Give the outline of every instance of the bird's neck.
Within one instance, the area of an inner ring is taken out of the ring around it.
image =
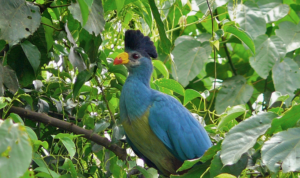
[[[129,70],[129,74],[123,87],[120,102],[120,106],[121,122],[125,121],[129,121],[131,122],[137,119],[142,117],[149,108],[151,104],[152,89],[150,87],[150,79],[152,71],[152,67],[147,66],[149,67],[142,70],[141,71],[139,67],[139,70],[132,71],[132,69]]]
[[[141,84],[145,85],[148,88],[150,88],[150,80],[153,68],[153,66],[151,65],[149,66],[142,67],[138,68],[135,68],[129,69],[129,75],[127,79],[128,81],[128,79],[138,83]]]

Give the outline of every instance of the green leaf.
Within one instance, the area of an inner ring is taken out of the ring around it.
[[[288,21],[284,21],[278,25],[279,29],[276,29],[276,35],[281,38],[286,45],[286,49],[288,53],[289,52],[294,50],[300,47],[300,32],[299,34],[300,28],[300,23],[296,25],[293,23]]]
[[[195,158],[197,159],[185,160],[181,167],[177,170],[177,172],[180,171],[178,172],[189,169],[195,165],[195,164],[199,162],[200,158]]]
[[[243,154],[242,157],[239,158],[235,164],[229,165],[223,165],[220,156],[220,152],[218,152],[214,157],[212,161],[211,162],[210,172],[211,178],[213,178],[218,175],[222,173],[228,173],[237,176],[239,176],[241,173],[246,167],[248,162],[248,158],[247,154]]]
[[[159,60],[153,60],[152,62],[154,67],[160,71],[164,77],[164,78],[169,79],[169,73],[167,68],[163,62]]]
[[[117,11],[120,13],[124,5],[125,1],[123,0],[115,0],[115,3],[117,7]]]
[[[12,46],[17,43],[22,39],[28,37],[28,36],[33,34],[38,28],[40,24],[41,20],[40,10],[38,6],[33,5],[32,3],[25,0],[12,0],[8,1],[0,1],[0,10],[1,14],[0,19],[0,39],[4,39],[6,41]]]
[[[231,34],[238,38],[239,40],[246,44],[248,48],[252,51],[253,54],[255,54],[255,46],[251,36],[249,36],[249,34],[243,30],[238,28],[234,26],[229,26],[225,25],[223,28],[224,32],[230,33]]]
[[[275,64],[272,70],[272,72],[273,76],[272,76],[274,84],[275,90],[280,92],[280,93],[284,95],[287,94],[291,97],[290,98],[286,100],[285,105],[289,106],[294,95],[294,91],[300,88],[300,79],[299,81],[300,75],[300,71],[298,66],[296,62],[289,58],[285,58],[282,62],[279,63],[279,61]]]
[[[221,173],[223,174],[220,174],[214,177],[217,178],[236,178],[236,176],[229,174],[225,173]]]
[[[265,0],[261,1],[257,1],[257,3],[264,16],[267,23],[274,22],[282,18],[287,15],[290,9],[288,5],[282,3],[282,0]]]
[[[44,167],[38,167],[33,170],[36,172],[40,172],[44,173],[48,175],[50,175],[51,178],[59,178],[60,176],[61,175],[57,173],[48,168]]]
[[[217,127],[218,130],[223,130],[223,127],[227,125],[228,123],[234,119],[235,119],[246,112],[247,111],[245,106],[243,105],[238,105],[227,109],[224,114],[221,115],[219,119],[220,121]]]
[[[66,158],[64,164],[59,168],[61,168],[65,170],[66,170],[71,173],[72,177],[72,178],[76,178],[77,177],[77,173],[74,165],[70,159]]]
[[[32,149],[29,138],[27,134],[24,126],[19,124],[14,124],[11,119],[7,119],[4,121],[0,119],[0,144],[1,142],[0,151],[0,164],[1,162],[0,171],[0,177],[19,177],[23,175],[26,171],[30,165],[32,157]]]
[[[36,74],[40,64],[41,54],[37,47],[28,41],[27,40],[22,43],[21,44],[23,50],[27,58],[31,65],[34,70],[35,74]]]
[[[280,92],[276,91],[272,93],[271,96],[269,103],[268,109],[269,108],[276,102],[279,101],[283,102],[289,98],[289,95],[285,94],[287,95],[282,95]]]
[[[9,117],[13,119],[12,120],[16,123],[22,123],[20,124],[24,125],[24,123],[21,117],[18,115],[14,113],[10,113]]]
[[[52,47],[54,42],[53,35],[54,29],[52,28],[53,24],[51,20],[45,17],[42,17],[42,23],[45,25],[43,25],[45,32],[45,37],[47,44],[47,51],[49,51]]]
[[[105,24],[104,15],[102,4],[102,1],[100,1],[94,0],[93,3],[89,9],[89,14],[88,19],[85,25],[84,26],[84,21],[82,15],[79,4],[77,3],[73,3],[68,7],[70,11],[74,18],[75,19],[80,22],[84,29],[88,31],[91,34],[95,33],[96,36],[98,36],[104,29]]]
[[[86,22],[87,23],[89,15],[89,10],[88,6],[85,1],[86,0],[78,0],[79,5],[80,7],[82,18],[82,26],[85,26]]]
[[[8,88],[10,92],[14,94],[18,91],[19,87],[19,84],[18,79],[16,75],[16,72],[13,70],[12,70],[8,65],[3,67],[3,73],[5,77],[3,77],[3,84]]]
[[[266,22],[262,14],[262,13],[258,7],[254,2],[250,1],[248,1],[241,3],[241,0],[237,0],[236,2],[232,1],[229,1],[228,6],[228,11],[230,18],[234,20],[239,24],[241,28],[251,35],[254,39],[258,36],[264,34],[266,31]],[[237,7],[235,3],[239,4],[237,5]]]
[[[89,71],[85,70],[82,71],[77,75],[74,86],[73,91],[73,98],[76,98],[79,93],[79,92],[81,88],[84,84],[92,75]]]
[[[69,60],[71,64],[72,64],[74,68],[77,68],[79,72],[81,72],[86,69],[86,66],[83,59],[75,49],[74,47],[71,47],[69,55]]]
[[[184,98],[184,105],[185,105],[190,101],[198,97],[202,97],[200,93],[195,90],[191,89],[187,89],[186,91],[185,89]]]
[[[222,149],[220,155],[222,161],[224,165],[231,165],[237,163],[238,161],[244,153],[246,153],[249,149],[253,147],[256,142],[257,138],[264,134],[267,130],[267,129],[271,127],[271,123],[274,118],[277,117],[277,114],[271,112],[265,113],[267,112],[263,113],[260,113],[257,115],[251,117],[241,122],[230,130],[226,136],[222,143]]]
[[[300,170],[300,161],[299,156],[300,150],[300,128],[292,128],[290,129],[276,134],[269,140],[265,142],[262,148],[262,160],[265,165],[273,172],[277,172],[281,166],[283,174],[284,173],[298,171]]]
[[[96,123],[93,131],[97,133],[99,133],[103,131],[107,128],[109,127],[110,123],[108,123],[108,122],[104,120],[100,120],[100,121]]]
[[[0,52],[5,48],[6,42],[7,41],[1,40],[0,41]],[[0,32],[1,32],[1,31],[0,30]]]
[[[188,172],[182,175],[172,175],[169,177],[174,178],[194,178],[203,176],[201,177],[203,178],[209,178],[210,176],[209,177],[209,172],[207,172],[207,168],[209,167],[210,162],[207,162],[207,163],[196,165],[191,168]]]
[[[200,159],[201,162],[203,163],[207,162],[207,161],[212,159],[217,152],[221,150],[221,143],[223,142],[219,141],[216,145],[214,145],[211,147],[206,151],[205,152]]]
[[[152,168],[147,169],[147,170],[139,166],[134,167],[141,172],[145,177],[146,178],[158,178],[159,176],[156,169]]]
[[[183,96],[184,96],[185,92],[183,87],[176,81],[172,79],[168,79],[162,78],[163,79],[159,79],[155,81],[155,84],[161,87],[163,87],[173,91]]]
[[[122,139],[124,137],[125,133],[124,129],[122,125],[114,125],[112,129],[113,131],[113,138],[117,139],[118,140]]]
[[[223,81],[222,87],[218,93],[217,97],[216,98],[215,108],[217,112],[219,114],[225,111],[225,109],[229,106],[233,106],[247,103],[251,97],[253,92],[253,87],[247,84],[246,79],[242,76],[238,75]]]
[[[76,148],[75,144],[72,139],[73,138],[75,137],[71,134],[66,134],[60,133],[53,138],[55,139],[59,139],[63,144],[69,153],[70,154],[70,158],[72,159],[76,152]]]
[[[210,55],[212,49],[209,43],[210,42],[206,42],[202,43],[192,38],[187,38],[187,39],[176,45],[172,53],[174,55],[174,59],[175,65],[172,65],[172,76],[177,80],[184,86],[188,85],[189,81],[193,80],[200,72],[204,67],[204,65]]]
[[[256,38],[254,42],[255,42],[256,53],[255,56],[250,58],[250,63],[251,65],[260,76],[265,79],[267,78],[271,69],[272,69],[276,62],[283,58],[285,56],[286,50],[285,46],[283,42],[279,37],[275,36],[271,36],[269,39],[267,35],[261,35]]]
[[[0,97],[0,109],[2,109],[8,105],[8,101],[7,103],[5,97]]]
[[[283,130],[287,130],[287,129],[292,127],[296,125],[296,124],[299,120],[300,116],[300,105],[295,105],[289,110],[281,117],[277,118],[273,120],[271,128],[268,132],[270,134],[274,133],[278,128],[281,128]]]
[[[160,37],[161,44],[161,48],[164,49],[165,53],[169,54],[170,53],[171,43],[169,39],[167,37],[165,31],[166,33],[165,27],[164,29],[164,24],[161,19],[160,14],[154,0],[148,0],[150,6],[152,11],[152,14],[156,22]]]

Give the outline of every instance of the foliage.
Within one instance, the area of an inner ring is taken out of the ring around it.
[[[104,0],[0,0],[0,107],[1,111],[0,130],[0,166],[0,177],[125,177],[130,174],[132,178],[142,173],[145,177],[159,177],[157,171],[144,165],[133,153],[125,141],[124,129],[119,121],[119,104],[120,92],[128,74],[125,66],[114,66],[112,62],[115,56],[124,50],[124,33],[126,29],[139,29],[153,40],[157,48],[158,54],[157,60],[153,60],[154,69],[150,85],[154,89],[175,97],[203,123],[214,144],[201,158],[186,161],[179,171],[190,170],[185,174],[170,177],[252,177],[256,176],[285,177],[296,177],[300,175],[299,158],[300,82],[300,0],[266,0],[260,1],[242,0]],[[19,115],[11,112],[15,106],[40,113],[44,113],[71,124],[66,127],[55,125],[49,119],[37,124],[36,119],[45,115]],[[93,142],[93,133],[101,136],[97,143]],[[128,151],[128,157],[123,157],[117,150]],[[75,125],[85,129],[91,132],[79,132]]]

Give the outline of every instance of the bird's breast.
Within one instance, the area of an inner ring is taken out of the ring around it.
[[[175,174],[177,169],[182,163],[177,159],[173,156],[163,143],[154,133],[151,129],[148,122],[149,108],[143,116],[135,120],[131,121],[124,121],[123,124],[126,134],[137,149],[146,157],[153,163],[154,163],[161,172],[165,175]]]

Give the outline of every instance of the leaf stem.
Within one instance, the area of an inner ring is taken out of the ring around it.
[[[214,54],[214,76],[215,74],[214,79],[215,77],[214,81],[213,90],[213,94],[210,104],[208,108],[209,111],[211,107],[215,97],[216,91],[216,82],[217,74],[216,67],[217,69],[216,64],[216,49],[214,45],[212,45],[213,50]],[[212,41],[214,41],[214,28],[213,17],[213,13],[208,0],[206,0],[208,7],[211,18],[212,28]],[[207,11],[205,15],[207,16],[208,15]],[[212,3],[214,2],[212,1],[211,1]]]
[[[102,96],[105,102],[110,115],[111,119],[115,124],[116,122],[114,116],[109,106],[109,104],[108,100],[107,100],[104,92],[103,87],[100,83],[97,76],[95,76],[95,82],[96,80],[98,87],[99,85],[100,91],[101,89]]]
[[[62,29],[58,29],[50,25],[46,24],[42,22],[40,23],[46,26],[50,27],[58,31],[62,31]]]
[[[64,4],[64,5],[50,6],[50,8],[54,8],[63,7],[70,6],[72,4]]]

